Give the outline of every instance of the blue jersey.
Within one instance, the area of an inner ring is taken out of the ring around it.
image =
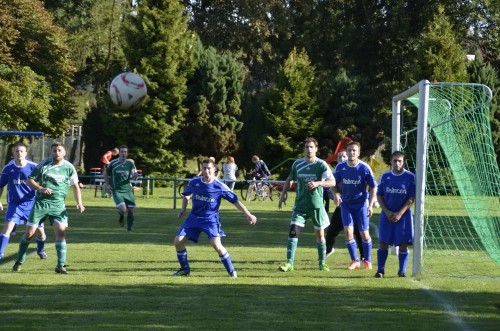
[[[7,185],[8,192],[7,199],[8,204],[19,204],[34,200],[36,192],[26,184],[26,182],[33,169],[37,166],[33,161],[27,161],[27,163],[24,167],[20,167],[15,164],[15,160],[12,160],[4,167],[0,179],[0,187],[4,187]]]
[[[192,179],[189,183],[182,195],[188,196],[191,195],[192,205],[190,216],[194,216],[205,221],[219,221],[219,209],[222,198],[234,204],[238,201],[237,195],[232,192],[226,184],[216,178],[212,182],[208,183],[203,182],[201,176]]]
[[[376,182],[370,166],[364,162],[359,160],[357,166],[350,166],[347,161],[342,162],[337,165],[334,172],[334,176],[336,181],[336,185],[341,187],[341,198],[344,203],[353,204],[362,202],[368,198],[367,186],[372,188],[376,187]]]
[[[391,171],[383,173],[378,184],[378,188],[377,195],[382,196],[386,206],[391,212],[398,212],[403,206],[409,198],[414,198],[416,187],[414,174],[404,169],[401,174],[395,174]]]

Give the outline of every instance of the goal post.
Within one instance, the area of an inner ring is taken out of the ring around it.
[[[444,263],[463,258],[455,264],[464,265],[464,273],[469,272],[465,264],[485,258],[497,266],[500,262],[500,213],[498,206],[500,194],[500,175],[494,151],[489,120],[489,104],[492,98],[491,89],[485,85],[469,83],[433,83],[424,80],[392,98],[392,150],[402,150],[407,156],[407,168],[416,174],[416,192],[414,212],[414,240],[412,270],[414,276],[423,274],[426,256],[434,256],[429,260],[429,265]],[[426,275],[432,268],[425,268]]]

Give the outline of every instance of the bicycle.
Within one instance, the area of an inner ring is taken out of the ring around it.
[[[244,185],[241,190],[241,196],[243,200],[248,201],[253,200],[265,201],[269,199],[274,202],[273,196],[276,196],[279,201],[282,193],[283,188],[283,184],[268,182],[261,180],[257,180],[254,176],[252,179],[248,180],[248,184]],[[288,194],[286,193],[283,201],[284,201],[286,205],[286,201]]]

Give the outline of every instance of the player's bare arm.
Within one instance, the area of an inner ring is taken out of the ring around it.
[[[280,198],[278,204],[278,208],[281,209],[282,207],[283,201],[286,195],[286,194],[290,188],[291,184],[291,180],[289,179],[288,178],[285,182],[284,186],[283,187],[281,195],[280,193]]]
[[[75,196],[75,201],[77,201],[77,208],[82,214],[85,210],[85,208],[82,201],[81,192],[80,188],[78,184],[76,184],[72,186],[73,190],[74,198]]]
[[[257,221],[257,218],[249,212],[247,208],[246,208],[239,200],[234,203],[235,207],[245,214],[248,222],[252,225],[255,225]]]
[[[191,195],[187,196],[183,196],[182,203],[181,211],[178,214],[178,218],[181,218],[185,216],[186,212],[187,206],[191,198]]]
[[[45,188],[38,184],[34,179],[30,178],[29,178],[26,183],[29,187],[38,192],[42,194],[50,195],[52,192],[53,191],[49,188]]]

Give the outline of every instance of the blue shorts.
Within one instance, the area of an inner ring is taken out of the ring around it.
[[[360,231],[368,231],[369,229],[368,204],[368,202],[366,199],[359,203],[349,204],[343,202],[340,204],[341,210],[341,214],[343,226],[352,226],[357,225]]]
[[[197,243],[201,232],[204,232],[208,237],[210,239],[218,237],[227,236],[221,228],[221,223],[217,220],[209,220],[205,218],[200,218],[190,214],[184,222],[178,232],[176,236],[184,236],[190,238],[188,239],[196,243]]]
[[[34,200],[32,201],[25,202],[18,204],[8,204],[8,208],[6,213],[5,220],[7,222],[13,222],[18,225],[24,225],[28,220],[30,212],[34,204]]]
[[[381,213],[379,228],[379,242],[384,243],[390,245],[394,245],[398,246],[402,244],[413,245],[414,234],[413,219],[411,211],[407,210],[403,215],[400,220],[396,223],[390,222],[385,213]]]

